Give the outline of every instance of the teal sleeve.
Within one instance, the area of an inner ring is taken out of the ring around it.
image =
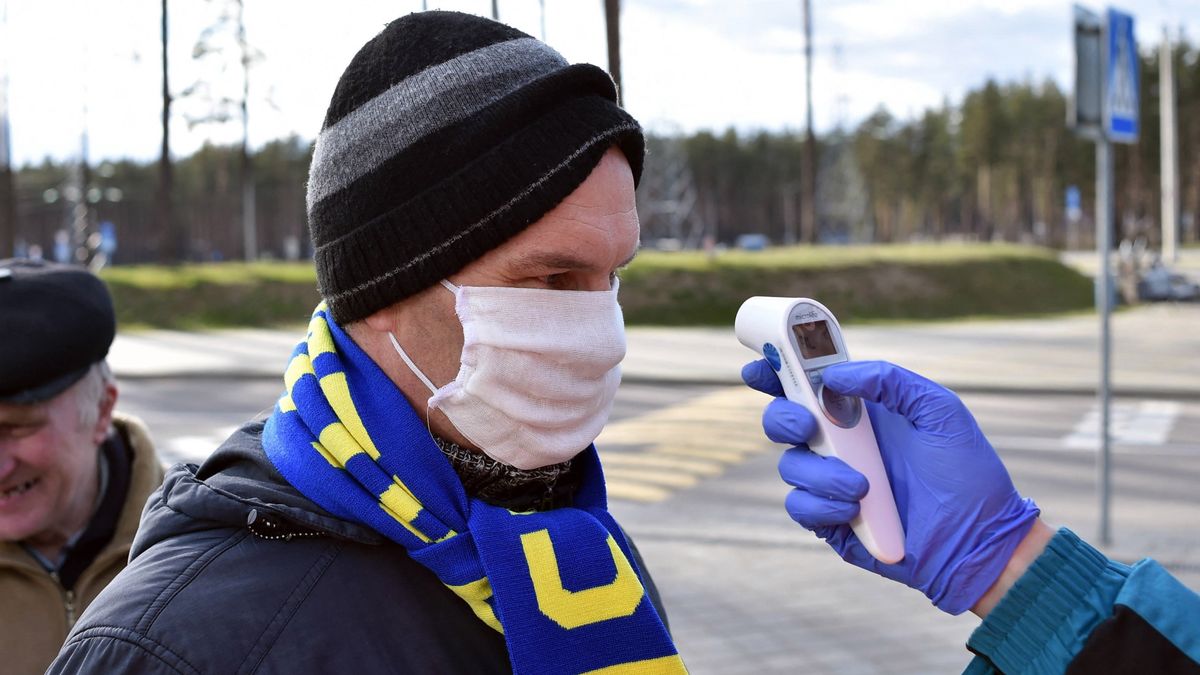
[[[992,672],[992,667],[1006,673],[1063,673],[1073,658],[1082,648],[1093,629],[1109,617],[1132,568],[1112,561],[1064,528],[1058,531],[1045,550],[1006,594],[968,641],[968,648],[980,656],[967,669],[968,674]]]
[[[1132,573],[1116,599],[1116,604],[1130,609],[1148,624],[1151,628],[1193,662],[1200,664],[1200,596],[1185,586],[1160,565],[1152,560],[1143,560],[1133,566]]]

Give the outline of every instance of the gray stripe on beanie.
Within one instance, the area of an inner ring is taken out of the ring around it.
[[[315,145],[306,198],[309,214],[318,202],[350,184],[428,134],[467,118],[539,77],[567,66],[568,62],[552,48],[533,38],[523,38],[495,44],[464,54],[408,77],[364,104],[321,133]]]
[[[361,292],[399,274],[451,246],[475,230],[487,224],[520,202],[576,159],[601,142],[612,139],[622,133],[631,132],[640,132],[640,128],[635,122],[613,126],[589,138],[568,156],[507,202],[486,215],[478,221],[458,232],[445,241],[439,243],[430,249],[407,260],[402,264],[363,282],[352,288],[325,296],[325,289],[320,289],[326,301],[332,305],[339,300]]]

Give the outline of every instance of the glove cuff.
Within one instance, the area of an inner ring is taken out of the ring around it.
[[[948,574],[944,582],[933,588],[928,596],[935,606],[952,615],[958,615],[972,608],[994,584],[1040,513],[1040,509],[1031,499],[1023,498],[1014,503],[1009,513],[992,521],[985,532],[987,537],[960,561],[958,566]]]

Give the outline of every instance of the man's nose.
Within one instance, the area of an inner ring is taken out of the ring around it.
[[[584,280],[583,287],[579,290],[594,291],[606,291],[611,290],[615,281],[613,276],[602,274],[589,274]]]
[[[11,457],[4,447],[4,442],[0,440],[0,481],[4,480],[15,471],[17,464],[15,458]]]

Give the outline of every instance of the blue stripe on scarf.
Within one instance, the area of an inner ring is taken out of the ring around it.
[[[515,673],[575,673],[610,667],[621,673],[677,673],[686,672],[642,585],[640,576],[621,531],[606,509],[603,475],[593,447],[578,456],[584,481],[573,507],[519,515],[468,497],[452,467],[434,443],[422,419],[386,375],[320,308],[314,315],[307,341],[297,346],[288,370],[293,386],[281,399],[263,433],[264,449],[284,478],[329,513],[370,527],[407,548],[410,556],[468,601],[481,619],[503,630]]]

